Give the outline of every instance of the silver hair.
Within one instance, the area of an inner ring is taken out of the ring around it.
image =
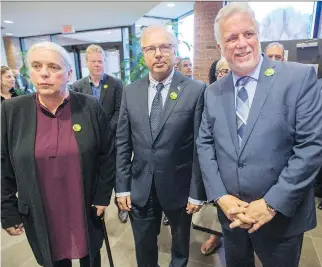
[[[68,71],[72,69],[72,61],[68,53],[63,47],[56,43],[47,41],[42,42],[38,43],[37,43],[31,46],[27,53],[27,63],[29,67],[30,65],[30,57],[33,51],[34,51],[39,48],[42,48],[50,50],[59,54],[63,59]]]
[[[160,25],[151,25],[144,29],[143,33],[142,34],[140,40],[140,45],[142,50],[143,46],[142,41],[146,35],[156,30],[163,30],[168,34],[169,38],[171,41],[171,43],[175,49],[176,51],[178,48],[178,41],[174,34],[171,32],[166,28]]]
[[[284,47],[281,43],[277,42],[271,42],[273,43],[268,44],[264,51],[265,55],[267,50],[267,49],[271,47],[276,46],[281,48],[283,52],[283,56],[284,54]]]
[[[258,35],[259,31],[259,24],[256,19],[253,11],[250,7],[248,3],[242,2],[233,2],[235,3],[230,3],[220,9],[215,19],[214,26],[214,32],[216,40],[219,45],[220,41],[220,21],[227,18],[236,13],[248,13],[253,21],[256,27],[256,31]]]

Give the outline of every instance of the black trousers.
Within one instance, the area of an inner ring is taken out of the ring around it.
[[[162,209],[159,203],[154,185],[153,184],[147,204],[143,207],[138,207],[132,203],[132,208],[129,214],[133,231],[136,250],[137,267],[158,267],[158,254],[157,237],[160,232],[162,213]],[[165,215],[168,217],[171,229],[172,239],[172,244],[171,253],[172,257],[170,267],[183,267],[187,266],[189,255],[190,231],[192,215],[188,215],[186,212],[186,207],[173,210],[164,210]]]
[[[223,228],[224,244],[226,263],[226,267],[255,267],[254,258],[254,250],[264,267],[297,267],[299,264],[303,239],[303,234],[287,238],[276,238],[273,236],[263,236],[259,231],[252,234],[248,234],[247,230],[238,228],[231,231]]]
[[[99,251],[96,255],[93,263],[92,266],[90,264],[90,260],[89,255],[86,256],[80,259],[79,258],[80,266],[80,267],[101,267],[101,256]],[[72,261],[69,259],[65,259],[63,260],[62,260],[54,262],[54,267],[72,267]]]

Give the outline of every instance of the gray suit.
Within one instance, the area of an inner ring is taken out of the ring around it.
[[[116,136],[117,140],[117,167],[116,192],[131,192],[132,210],[130,214],[134,235],[136,242],[137,260],[139,266],[157,266],[157,251],[156,236],[159,232],[162,209],[169,218],[174,236],[178,235],[173,247],[179,246],[177,252],[182,251],[181,255],[174,253],[172,259],[172,266],[186,266],[189,252],[189,233],[191,217],[184,212],[189,197],[198,200],[205,200],[205,193],[195,147],[195,142],[200,124],[203,107],[203,96],[205,88],[205,84],[188,78],[175,71],[164,107],[156,139],[152,140],[151,131],[149,123],[148,96],[149,79],[146,77],[131,84],[124,90]],[[153,203],[154,207],[156,201],[158,206],[157,216],[153,215],[153,221],[138,219],[138,213],[143,216],[141,210]],[[174,91],[178,97],[173,100],[168,96]],[[153,231],[149,231],[152,227],[148,223],[154,223]],[[131,163],[131,156],[133,150],[134,157]]]
[[[313,186],[313,181],[320,168],[322,161],[322,103],[314,69],[299,63],[271,61],[264,57],[254,99],[250,110],[246,128],[241,146],[238,145],[235,106],[235,91],[231,74],[225,77],[208,87],[205,93],[205,105],[197,143],[200,164],[208,200],[214,200],[226,194],[234,195],[243,200],[249,202],[262,198],[278,212],[272,221],[265,225],[250,237],[266,235],[267,241],[274,237],[279,238],[285,238],[302,234],[316,226],[316,219]],[[230,231],[228,227],[229,221],[222,211],[218,209],[219,218],[225,230]],[[273,76],[267,76],[263,73],[269,68],[273,68],[275,72]]]

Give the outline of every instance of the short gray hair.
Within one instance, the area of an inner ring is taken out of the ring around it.
[[[258,35],[259,31],[259,25],[255,17],[255,15],[253,11],[250,7],[248,3],[240,2],[233,2],[235,3],[230,3],[220,9],[215,19],[214,26],[214,31],[216,40],[219,45],[220,41],[220,28],[219,24],[221,20],[227,18],[236,13],[248,13],[252,19],[256,27],[256,31]]]
[[[182,66],[183,61],[188,60],[191,62],[191,59],[188,57],[183,57],[185,58],[181,58],[177,65],[178,68],[181,68]]]
[[[156,30],[162,30],[164,31],[168,34],[170,41],[171,39],[171,43],[175,49],[176,51],[178,48],[178,41],[174,34],[168,30],[164,27],[160,25],[153,25],[146,27],[143,32],[140,39],[140,46],[142,50],[143,44],[142,46],[142,41],[146,35],[150,33],[150,32],[154,32]]]
[[[43,48],[58,53],[63,59],[65,64],[68,69],[68,71],[72,69],[72,61],[68,53],[63,47],[56,43],[48,41],[44,41],[44,42],[37,43],[31,46],[27,53],[27,63],[30,67],[30,57],[33,51],[34,51],[39,48]]]
[[[269,44],[268,44],[264,51],[265,55],[267,50],[267,49],[271,47],[276,46],[281,48],[283,52],[283,57],[284,55],[284,47],[281,43],[277,42],[273,42]]]

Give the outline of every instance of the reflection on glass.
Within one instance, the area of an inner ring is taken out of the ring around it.
[[[312,38],[313,16],[314,12],[315,2],[248,2],[251,7],[254,11],[256,18],[260,25],[260,40],[263,41],[285,40],[302,39],[307,39]]]
[[[194,29],[194,14],[190,14],[192,15],[187,16],[182,19],[179,20],[178,25],[178,36],[179,44],[178,48],[179,54],[182,57],[189,57],[192,61],[193,59],[193,53],[194,35],[194,31],[191,29]]]
[[[43,35],[45,36],[41,36],[31,37],[23,38],[24,43],[25,47],[25,50],[27,50],[33,45],[40,42],[47,41],[51,41],[50,35]]]

